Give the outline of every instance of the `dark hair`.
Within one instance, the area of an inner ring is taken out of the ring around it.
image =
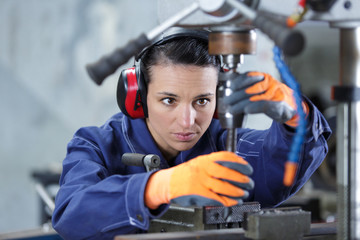
[[[147,74],[151,72],[151,67],[155,65],[164,64],[176,64],[193,65],[201,67],[207,67],[212,66],[220,70],[221,63],[219,57],[209,55],[208,50],[208,45],[207,41],[198,38],[190,37],[183,37],[181,38],[174,39],[159,45],[153,46],[147,50],[141,58],[142,69],[144,67]],[[148,75],[146,82],[150,80]]]

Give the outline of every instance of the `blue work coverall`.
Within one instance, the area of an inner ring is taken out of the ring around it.
[[[120,158],[126,153],[158,154],[161,159],[161,168],[169,168],[169,164],[163,157],[147,128],[144,118],[133,120],[120,113],[111,117],[102,127],[85,127],[77,131],[68,145],[67,155],[63,162],[63,170],[60,181],[60,188],[56,198],[56,207],[52,217],[53,227],[64,239],[111,239],[117,235],[147,231],[150,219],[160,217],[167,209],[169,205],[163,204],[156,210],[151,211],[144,204],[144,192],[148,179],[152,172],[146,172],[144,167],[123,165]],[[301,150],[299,167],[294,185],[288,188],[283,185],[284,164],[287,160],[294,133],[281,124],[274,121],[268,130],[238,129],[237,154],[250,163],[255,171],[251,176],[255,183],[255,188],[251,190],[247,201],[259,201],[262,207],[276,206],[298,191],[305,183],[322,162],[328,150],[326,139],[330,136],[331,131],[325,119],[312,103],[308,102],[310,108],[308,129],[304,144]],[[178,165],[200,155],[218,151],[225,150],[226,130],[222,129],[218,120],[214,119],[209,128],[195,146],[189,150],[180,152],[170,165]]]

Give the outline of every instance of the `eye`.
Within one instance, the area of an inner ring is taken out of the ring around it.
[[[164,103],[166,105],[173,105],[175,103],[175,99],[174,98],[170,98],[169,97],[161,99],[162,103]]]
[[[198,99],[196,102],[197,105],[204,106],[209,102],[210,102],[210,99],[204,98],[200,98],[202,99]]]

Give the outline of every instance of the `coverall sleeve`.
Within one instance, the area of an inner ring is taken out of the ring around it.
[[[113,239],[115,235],[140,232],[148,228],[150,219],[163,212],[166,206],[161,206],[157,212],[150,212],[148,208],[144,205],[144,190],[148,179],[151,174],[146,172],[126,175],[113,174],[108,171],[102,153],[96,144],[85,139],[74,137],[72,141],[68,144],[68,153],[63,162],[63,171],[60,181],[60,189],[56,197],[56,205],[52,220],[54,229],[65,239]]]
[[[262,207],[273,207],[280,204],[294,194],[308,181],[311,176],[320,165],[324,159],[328,151],[327,140],[331,134],[331,129],[323,116],[309,100],[310,112],[308,118],[308,124],[306,136],[300,152],[299,163],[294,184],[287,188],[283,183],[284,169],[285,163],[288,159],[288,153],[289,153],[295,131],[291,131],[283,124],[274,121],[268,130],[260,131],[255,130],[245,131],[239,138],[237,147],[238,153],[253,166],[254,172],[251,177],[255,182],[255,187],[250,193],[248,201],[259,201]]]

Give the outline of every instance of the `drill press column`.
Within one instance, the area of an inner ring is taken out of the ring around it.
[[[359,145],[360,137],[360,41],[360,26],[354,27],[341,22],[339,23],[333,23],[333,27],[340,27],[340,85],[333,87],[333,98],[338,101],[337,110],[337,174],[337,187],[338,193],[337,216],[337,239],[360,239],[360,177],[359,173],[360,169],[360,149]]]

